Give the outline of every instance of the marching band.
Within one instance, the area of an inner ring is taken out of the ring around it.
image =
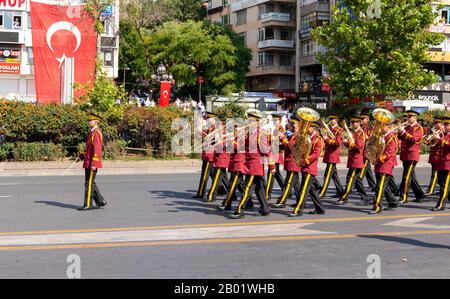
[[[347,205],[351,192],[356,192],[360,197],[359,205],[373,207],[369,214],[378,214],[385,210],[391,210],[408,203],[408,193],[411,188],[415,196],[414,202],[421,203],[429,196],[434,195],[439,185],[439,199],[433,211],[441,211],[445,209],[445,201],[449,200],[450,186],[450,117],[435,118],[433,129],[426,135],[423,128],[417,121],[419,113],[412,111],[406,111],[407,120],[400,125],[395,115],[384,109],[375,109],[371,114],[363,113],[351,117],[349,127],[344,119],[340,127],[339,116],[331,115],[326,123],[314,109],[301,108],[291,115],[286,125],[283,123],[284,113],[274,112],[270,119],[275,122],[268,127],[265,113],[255,109],[249,109],[246,113],[247,122],[234,122],[232,132],[228,133],[229,127],[217,126],[216,120],[219,116],[211,112],[205,114],[201,132],[203,148],[202,158],[203,162],[198,191],[194,197],[209,202],[217,200],[218,190],[223,190],[225,197],[217,210],[232,212],[233,201],[237,204],[230,218],[237,219],[244,217],[244,211],[253,208],[253,194],[258,199],[260,216],[269,216],[272,208],[285,208],[293,193],[296,200],[289,217],[303,216],[305,203],[309,197],[315,208],[308,214],[321,215],[326,213],[323,201],[332,180],[336,188],[336,205]],[[422,189],[416,177],[415,169],[420,157],[422,142],[430,147],[431,178],[426,194]],[[341,183],[337,169],[341,156],[341,152],[347,152],[347,173],[345,187]],[[395,183],[393,170],[397,165],[397,151],[403,164],[403,173],[400,187]],[[281,188],[281,195],[276,202],[269,206],[275,181]],[[317,178],[319,161],[322,156],[326,166],[322,185]],[[366,178],[370,191],[375,192],[374,197],[370,197],[364,185]],[[206,192],[209,177],[212,181],[209,192]],[[384,198],[387,202],[387,207],[383,210],[382,203]],[[281,172],[281,165],[287,175],[284,179]],[[372,127],[370,123],[371,115],[375,120]],[[373,165],[375,176],[372,171]]]

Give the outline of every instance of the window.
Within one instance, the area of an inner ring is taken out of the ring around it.
[[[281,30],[280,33],[281,40],[292,40],[292,35],[291,31],[285,30]]]
[[[113,58],[113,52],[111,51],[104,51],[104,65],[107,66],[112,67],[114,65]]]
[[[32,25],[31,21],[31,17],[30,13],[28,13],[27,20],[28,25],[28,29],[31,29]]]
[[[236,15],[237,15],[237,25],[242,25],[247,23],[247,11],[246,9],[244,10],[238,11]]]
[[[222,6],[227,7],[229,6],[229,1],[227,0],[222,0]]]
[[[259,31],[259,40],[257,41],[273,40],[274,38],[274,29],[269,27],[265,28],[260,28]]]
[[[450,8],[446,8],[441,11],[441,16],[442,20],[446,23],[444,24],[450,24],[449,15],[449,10]]]
[[[244,33],[239,33],[237,34],[241,37],[244,44],[247,45],[247,36],[246,32],[242,32]]]
[[[0,28],[3,29],[3,24],[4,26],[3,19],[4,17],[2,12],[0,15]]]
[[[259,52],[258,55],[258,66],[270,66],[274,65],[274,54],[269,52]]]
[[[230,15],[226,15],[221,17],[221,21],[222,25],[229,25],[230,23]]]
[[[303,42],[303,56],[310,56],[315,54],[316,52],[316,43],[311,40],[310,40]]]
[[[289,66],[289,67],[293,66],[293,56],[288,54],[280,54],[280,66]]]
[[[29,65],[34,65],[34,56],[32,47],[27,47],[26,50],[27,50],[28,62]]]
[[[13,29],[21,29],[22,25],[22,16],[16,15],[14,15],[13,18]]]

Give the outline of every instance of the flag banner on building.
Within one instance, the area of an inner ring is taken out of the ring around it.
[[[30,9],[32,25],[32,35],[37,101],[41,103],[63,103],[70,104],[75,99],[82,94],[82,91],[74,91],[74,83],[84,85],[94,80],[97,38],[93,19],[86,11],[84,5],[69,5],[67,1],[57,1],[41,0],[39,1],[30,1]]]
[[[171,82],[163,82],[165,81],[161,82],[160,95],[160,106],[162,107],[166,107],[169,105],[171,90]]]

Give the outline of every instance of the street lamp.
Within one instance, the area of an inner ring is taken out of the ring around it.
[[[131,69],[127,67],[123,69],[124,71],[124,85],[123,83],[125,89],[126,85],[126,71]]]
[[[171,73],[167,73],[167,69],[165,65],[161,63],[158,67],[156,71],[156,73],[152,74],[150,77],[153,83],[157,83],[159,82],[161,87],[163,82],[170,82],[170,84],[174,84],[173,76]],[[167,94],[170,94],[170,86],[168,90],[169,91],[164,91],[164,93],[166,92],[168,93],[164,95],[165,97],[169,95]],[[161,103],[161,98],[160,101]]]

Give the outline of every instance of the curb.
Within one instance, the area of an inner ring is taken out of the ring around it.
[[[101,175],[138,175],[188,173],[196,173],[200,172],[202,164],[201,160],[188,159],[184,160],[150,161],[135,161],[131,162],[121,161],[104,161],[101,171]],[[77,163],[73,166],[73,162],[0,162],[0,177],[29,176],[84,176],[84,170],[82,167],[82,162]],[[431,165],[427,163],[429,155],[423,155],[420,162],[417,164],[416,168],[427,168]],[[341,163],[337,165],[339,170],[346,170],[347,157],[341,157]],[[327,165],[320,163],[319,170],[325,170]],[[402,167],[400,160],[399,164],[396,168]]]

